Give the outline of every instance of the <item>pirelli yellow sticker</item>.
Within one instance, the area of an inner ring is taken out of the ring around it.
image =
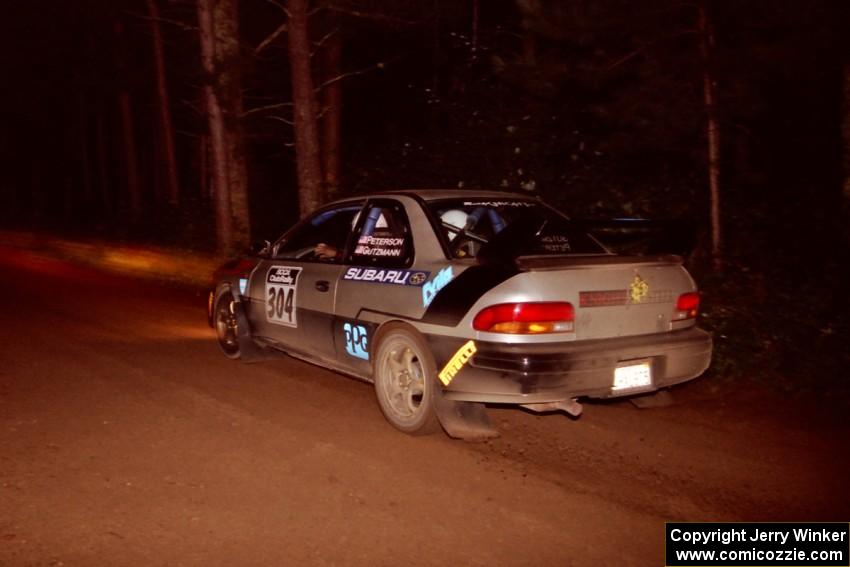
[[[442,383],[447,387],[457,374],[466,364],[469,360],[477,351],[477,349],[473,340],[470,340],[462,346],[449,361],[438,375]]]

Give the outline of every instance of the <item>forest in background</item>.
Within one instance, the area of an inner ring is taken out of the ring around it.
[[[13,2],[0,35],[0,58],[6,81],[0,97],[0,189],[5,203],[0,216],[4,225],[232,253],[259,239],[275,237],[309,209],[331,197],[395,188],[494,188],[538,194],[577,218],[641,217],[686,219],[698,232],[698,248],[688,262],[704,292],[704,324],[714,331],[717,347],[714,373],[731,377],[750,372],[788,389],[846,388],[849,330],[846,268],[850,192],[844,189],[850,158],[849,11],[842,1],[748,1],[364,0],[80,0],[73,2]],[[711,120],[716,127],[718,200],[711,199]],[[717,205],[720,249],[713,247],[712,202]],[[714,99],[706,103],[707,76]]]

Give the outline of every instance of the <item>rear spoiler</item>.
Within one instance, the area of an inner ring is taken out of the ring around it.
[[[614,266],[618,267],[631,266],[638,267],[682,265],[683,257],[676,255],[636,255],[628,256],[613,254],[607,255],[580,255],[562,256],[550,255],[520,256],[515,261],[516,267],[522,271],[541,271],[571,269],[604,268],[608,266]]]
[[[618,218],[607,220],[569,220],[573,226],[589,233],[611,250],[618,254],[633,255],[655,255],[670,254],[688,257],[693,251],[696,244],[696,223],[689,220],[661,220]]]

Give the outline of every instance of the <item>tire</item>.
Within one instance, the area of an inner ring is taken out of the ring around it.
[[[438,386],[436,380],[436,369],[434,359],[423,338],[415,331],[403,325],[393,324],[380,332],[377,349],[374,358],[373,374],[375,391],[379,405],[386,419],[397,429],[411,435],[423,435],[438,431],[440,426],[436,415],[434,397]]]
[[[237,317],[235,311],[235,302],[232,293],[228,290],[221,293],[216,301],[213,313],[213,321],[219,347],[227,358],[234,359],[240,358]]]

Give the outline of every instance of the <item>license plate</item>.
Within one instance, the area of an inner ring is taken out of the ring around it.
[[[636,362],[632,361],[624,364],[615,368],[614,379],[612,390],[619,391],[650,387],[652,383],[651,366],[649,360]]]

